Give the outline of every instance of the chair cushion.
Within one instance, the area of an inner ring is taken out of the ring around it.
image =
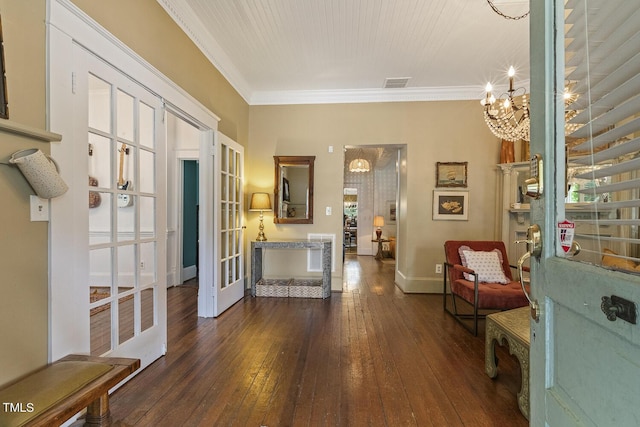
[[[499,309],[503,310],[521,307],[528,305],[528,301],[522,290],[520,282],[512,281],[505,285],[494,283],[479,283],[478,304],[478,309]],[[472,304],[474,300],[474,283],[471,281],[460,279],[451,284],[452,292]]]
[[[492,251],[483,251],[461,250],[461,260],[464,266],[475,271],[478,277],[478,281],[482,283],[493,283],[506,284],[510,282],[505,275],[502,266],[502,259],[498,254],[501,252],[497,249]],[[465,280],[474,280],[473,274],[464,273]]]

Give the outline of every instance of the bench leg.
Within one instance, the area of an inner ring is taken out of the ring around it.
[[[109,404],[109,396],[107,392],[95,400],[88,406],[84,425],[91,427],[101,427],[111,425],[111,420]]]

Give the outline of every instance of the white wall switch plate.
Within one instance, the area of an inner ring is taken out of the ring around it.
[[[327,208],[326,206],[326,215],[328,216],[332,215],[332,209],[329,205]]]
[[[42,199],[34,195],[30,195],[30,218],[32,222],[37,221],[49,221],[49,201],[46,199]]]

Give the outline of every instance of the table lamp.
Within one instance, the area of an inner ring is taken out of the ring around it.
[[[270,194],[262,192],[253,193],[251,198],[249,210],[252,211],[259,211],[260,213],[259,233],[256,239],[258,241],[266,241],[267,239],[264,233],[263,215],[263,211],[267,210],[270,211],[272,210],[270,199]]]
[[[384,226],[384,217],[382,216],[376,216],[375,215],[373,224],[376,228],[377,226],[376,233],[377,239],[380,240],[382,232],[382,231],[381,227]]]

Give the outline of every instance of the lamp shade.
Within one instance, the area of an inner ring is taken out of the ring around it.
[[[260,192],[256,193],[253,193],[250,201],[250,205],[249,210],[252,211],[259,211],[270,210],[272,209],[271,204],[270,197],[269,193]]]
[[[352,172],[369,172],[370,170],[370,164],[368,160],[362,158],[359,158],[352,160],[349,165],[349,171]]]
[[[382,216],[375,216],[374,219],[373,225],[376,227],[380,227],[384,226],[384,217]]]

